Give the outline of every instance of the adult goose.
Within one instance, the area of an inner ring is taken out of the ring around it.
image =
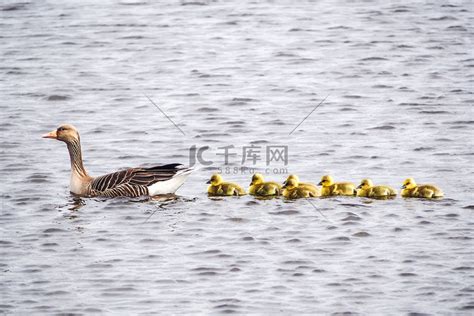
[[[97,177],[90,177],[83,165],[80,138],[78,131],[73,125],[66,124],[60,126],[55,130],[42,136],[45,138],[49,138],[58,140],[66,143],[69,152],[71,167],[70,190],[74,194],[85,197],[128,197],[151,196],[174,193],[183,183],[192,170],[189,168],[183,168],[181,164],[170,164],[146,168],[132,168]]]

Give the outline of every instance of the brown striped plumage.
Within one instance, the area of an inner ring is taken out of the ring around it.
[[[184,169],[179,168],[180,164],[167,164],[169,165],[158,166],[151,168],[132,168],[94,178],[90,183],[89,190],[91,196],[98,196],[115,197],[119,196],[136,197],[144,195],[149,195],[148,186],[160,181],[171,179],[177,172]]]
[[[89,176],[83,165],[79,133],[72,125],[62,125],[57,129],[42,137],[56,139],[65,142],[69,151],[71,166],[71,181],[70,185],[72,193],[82,196],[93,197],[99,196],[108,197],[136,197],[149,195],[153,195],[155,191],[159,194],[166,194],[173,193],[184,182],[184,178],[190,173],[191,169],[184,168],[179,164],[170,164],[148,168],[132,168],[101,176],[94,178]],[[169,189],[165,186],[155,189],[150,192],[150,188],[160,182],[164,183],[175,178],[180,177],[179,181],[169,183]]]

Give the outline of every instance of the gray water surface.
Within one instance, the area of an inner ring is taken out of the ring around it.
[[[351,313],[393,315],[415,313],[438,314],[472,314],[474,308],[473,203],[473,104],[472,2],[455,1],[386,2],[300,1],[197,2],[111,1],[36,1],[19,3],[6,0],[0,4],[0,72],[1,146],[0,167],[2,200],[0,218],[0,310],[6,314],[190,314],[252,313],[261,314],[312,314]],[[288,146],[288,166],[276,165],[267,174],[265,160],[243,164],[265,173],[268,180],[283,181],[289,172],[299,174],[303,181],[318,182],[322,174],[332,174],[337,180],[359,182],[363,177],[398,188],[406,177],[439,185],[447,196],[441,201],[402,199],[377,201],[355,198],[316,199],[311,201],[256,200],[250,197],[211,200],[205,195],[205,182],[216,167],[225,167],[219,147],[235,146],[225,178],[247,186],[251,175],[241,170],[241,149],[252,144],[263,149],[271,145]],[[180,198],[170,202],[86,199],[76,199],[69,194],[69,162],[65,145],[39,136],[67,121],[80,129],[86,167],[93,176],[129,167],[177,162],[189,165],[189,147],[210,146],[206,159],[215,161],[212,166],[201,166],[178,192]],[[144,96],[152,98],[184,132],[180,132]],[[288,134],[327,96],[327,100],[292,133]]]

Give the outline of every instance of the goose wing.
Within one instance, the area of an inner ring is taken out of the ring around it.
[[[129,184],[134,185],[142,185],[149,186],[157,182],[161,181],[165,181],[170,179],[174,177],[178,172],[183,171],[188,169],[183,168],[181,164],[169,164],[167,165],[157,166],[149,168],[136,168],[129,180]]]
[[[157,182],[171,179],[180,171],[185,170],[181,164],[169,164],[148,168],[132,168],[105,175],[94,178],[90,187],[92,195],[121,196],[136,196],[143,195],[148,193],[147,187]]]

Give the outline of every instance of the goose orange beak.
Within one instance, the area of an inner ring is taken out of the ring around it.
[[[46,138],[57,139],[57,131],[55,130],[52,131],[46,134],[42,135],[42,138]]]

